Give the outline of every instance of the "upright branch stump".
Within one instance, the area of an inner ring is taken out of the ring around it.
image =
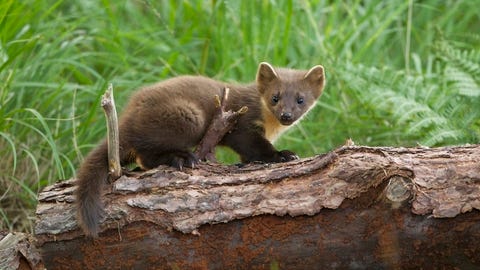
[[[110,176],[112,180],[118,179],[121,175],[122,171],[121,168],[119,150],[119,136],[118,119],[116,110],[115,105],[113,91],[113,85],[110,83],[104,95],[102,95],[101,104],[105,114],[107,122],[107,134],[108,152],[109,170]]]

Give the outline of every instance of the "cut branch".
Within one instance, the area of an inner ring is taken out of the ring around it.
[[[282,269],[300,268],[305,269],[328,267],[349,268],[353,263],[360,268],[407,268],[478,267],[480,263],[480,171],[478,163],[480,159],[480,145],[438,148],[342,147],[325,155],[279,164],[253,164],[242,167],[202,164],[194,170],[177,171],[165,166],[135,175],[121,177],[104,191],[107,217],[101,227],[100,237],[94,243],[83,236],[75,221],[73,203],[74,180],[64,181],[49,187],[39,194],[36,230],[38,244],[42,251],[47,268],[63,269],[98,269],[119,266],[126,268],[235,269],[270,268],[273,264]]]
[[[115,105],[113,91],[113,85],[110,83],[107,89],[101,100],[101,105],[104,111],[106,117],[107,123],[107,134],[108,151],[109,171],[111,180],[115,180],[119,178],[122,172],[121,168],[119,150],[119,138],[118,119],[116,110]]]

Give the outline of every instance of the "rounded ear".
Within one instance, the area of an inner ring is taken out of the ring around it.
[[[324,67],[320,65],[317,65],[313,67],[305,74],[304,79],[310,82],[318,84],[323,84],[323,83],[325,79]]]
[[[318,87],[321,93],[325,84],[325,76],[324,67],[320,65],[317,65],[313,67],[304,75],[304,80],[308,83],[313,86]]]
[[[261,62],[259,65],[257,73],[257,84],[260,85],[265,85],[273,81],[273,80],[278,78],[278,75],[273,67],[273,66],[266,62]]]

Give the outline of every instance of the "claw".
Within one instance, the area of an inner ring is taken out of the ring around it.
[[[171,166],[175,167],[181,171],[182,171],[184,167],[188,167],[193,169],[198,162],[198,159],[193,153],[189,152],[178,152],[180,153],[176,153],[171,162]]]
[[[184,170],[183,169],[184,162],[182,158],[177,158],[177,166],[180,171]]]

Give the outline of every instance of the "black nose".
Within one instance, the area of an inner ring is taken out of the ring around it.
[[[281,118],[281,120],[286,121],[292,120],[292,113],[290,112],[282,112],[280,116]]]

